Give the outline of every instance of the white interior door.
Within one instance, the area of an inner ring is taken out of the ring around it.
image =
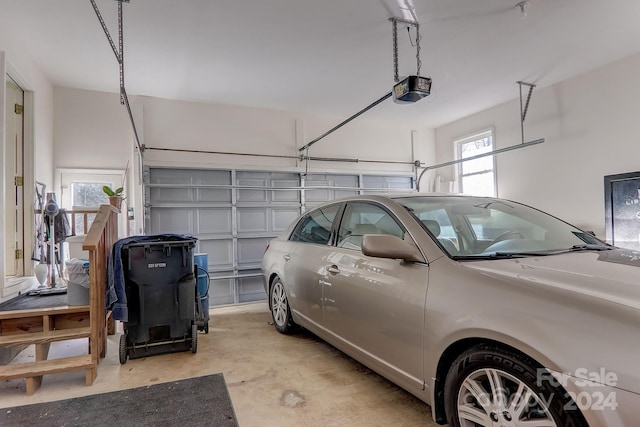
[[[6,122],[4,169],[5,177],[5,210],[4,214],[6,235],[5,240],[5,276],[23,276],[25,269],[25,258],[31,258],[31,254],[27,254],[25,250],[24,225],[24,189],[23,185],[24,155],[24,121],[23,117],[24,91],[7,75],[6,82],[6,96],[5,100]]]

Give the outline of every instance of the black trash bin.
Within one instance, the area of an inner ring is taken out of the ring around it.
[[[128,321],[124,323],[124,333],[120,339],[120,363],[125,364],[128,357],[133,359],[156,354],[191,350],[194,354],[197,350],[196,302],[197,285],[194,273],[194,255],[195,239],[162,236],[148,236],[144,241],[128,243],[121,246],[121,256],[128,310]]]

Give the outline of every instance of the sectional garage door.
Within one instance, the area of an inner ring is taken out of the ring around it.
[[[262,255],[270,239],[278,235],[306,209],[330,199],[370,192],[409,190],[413,189],[413,177],[406,176],[312,174],[305,177],[298,173],[222,170],[159,168],[147,167],[145,171],[145,214],[146,234],[176,233],[193,235],[198,238],[196,253],[208,253],[210,284],[210,306],[236,304],[266,299],[260,273]]]

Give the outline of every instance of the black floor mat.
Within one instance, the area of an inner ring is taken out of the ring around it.
[[[94,426],[98,427],[129,426],[210,426],[237,427],[238,425],[223,375],[222,373],[212,375],[101,394],[87,396],[73,399],[0,409],[0,426]]]
[[[31,296],[26,293],[0,304],[0,311],[24,310],[59,307],[68,305],[68,298],[67,294],[61,294],[39,295]]]

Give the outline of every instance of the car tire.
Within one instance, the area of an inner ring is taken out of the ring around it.
[[[270,306],[274,325],[277,331],[284,334],[289,334],[295,331],[297,327],[291,316],[291,313],[287,297],[284,286],[280,278],[276,277],[271,285],[270,292]]]
[[[567,392],[556,381],[550,381],[548,371],[527,357],[515,352],[506,350],[496,346],[482,345],[470,349],[459,356],[451,366],[445,381],[445,406],[449,427],[469,427],[503,425],[519,425],[518,421],[538,420],[545,425],[554,425],[558,427],[588,427],[587,423]]]

